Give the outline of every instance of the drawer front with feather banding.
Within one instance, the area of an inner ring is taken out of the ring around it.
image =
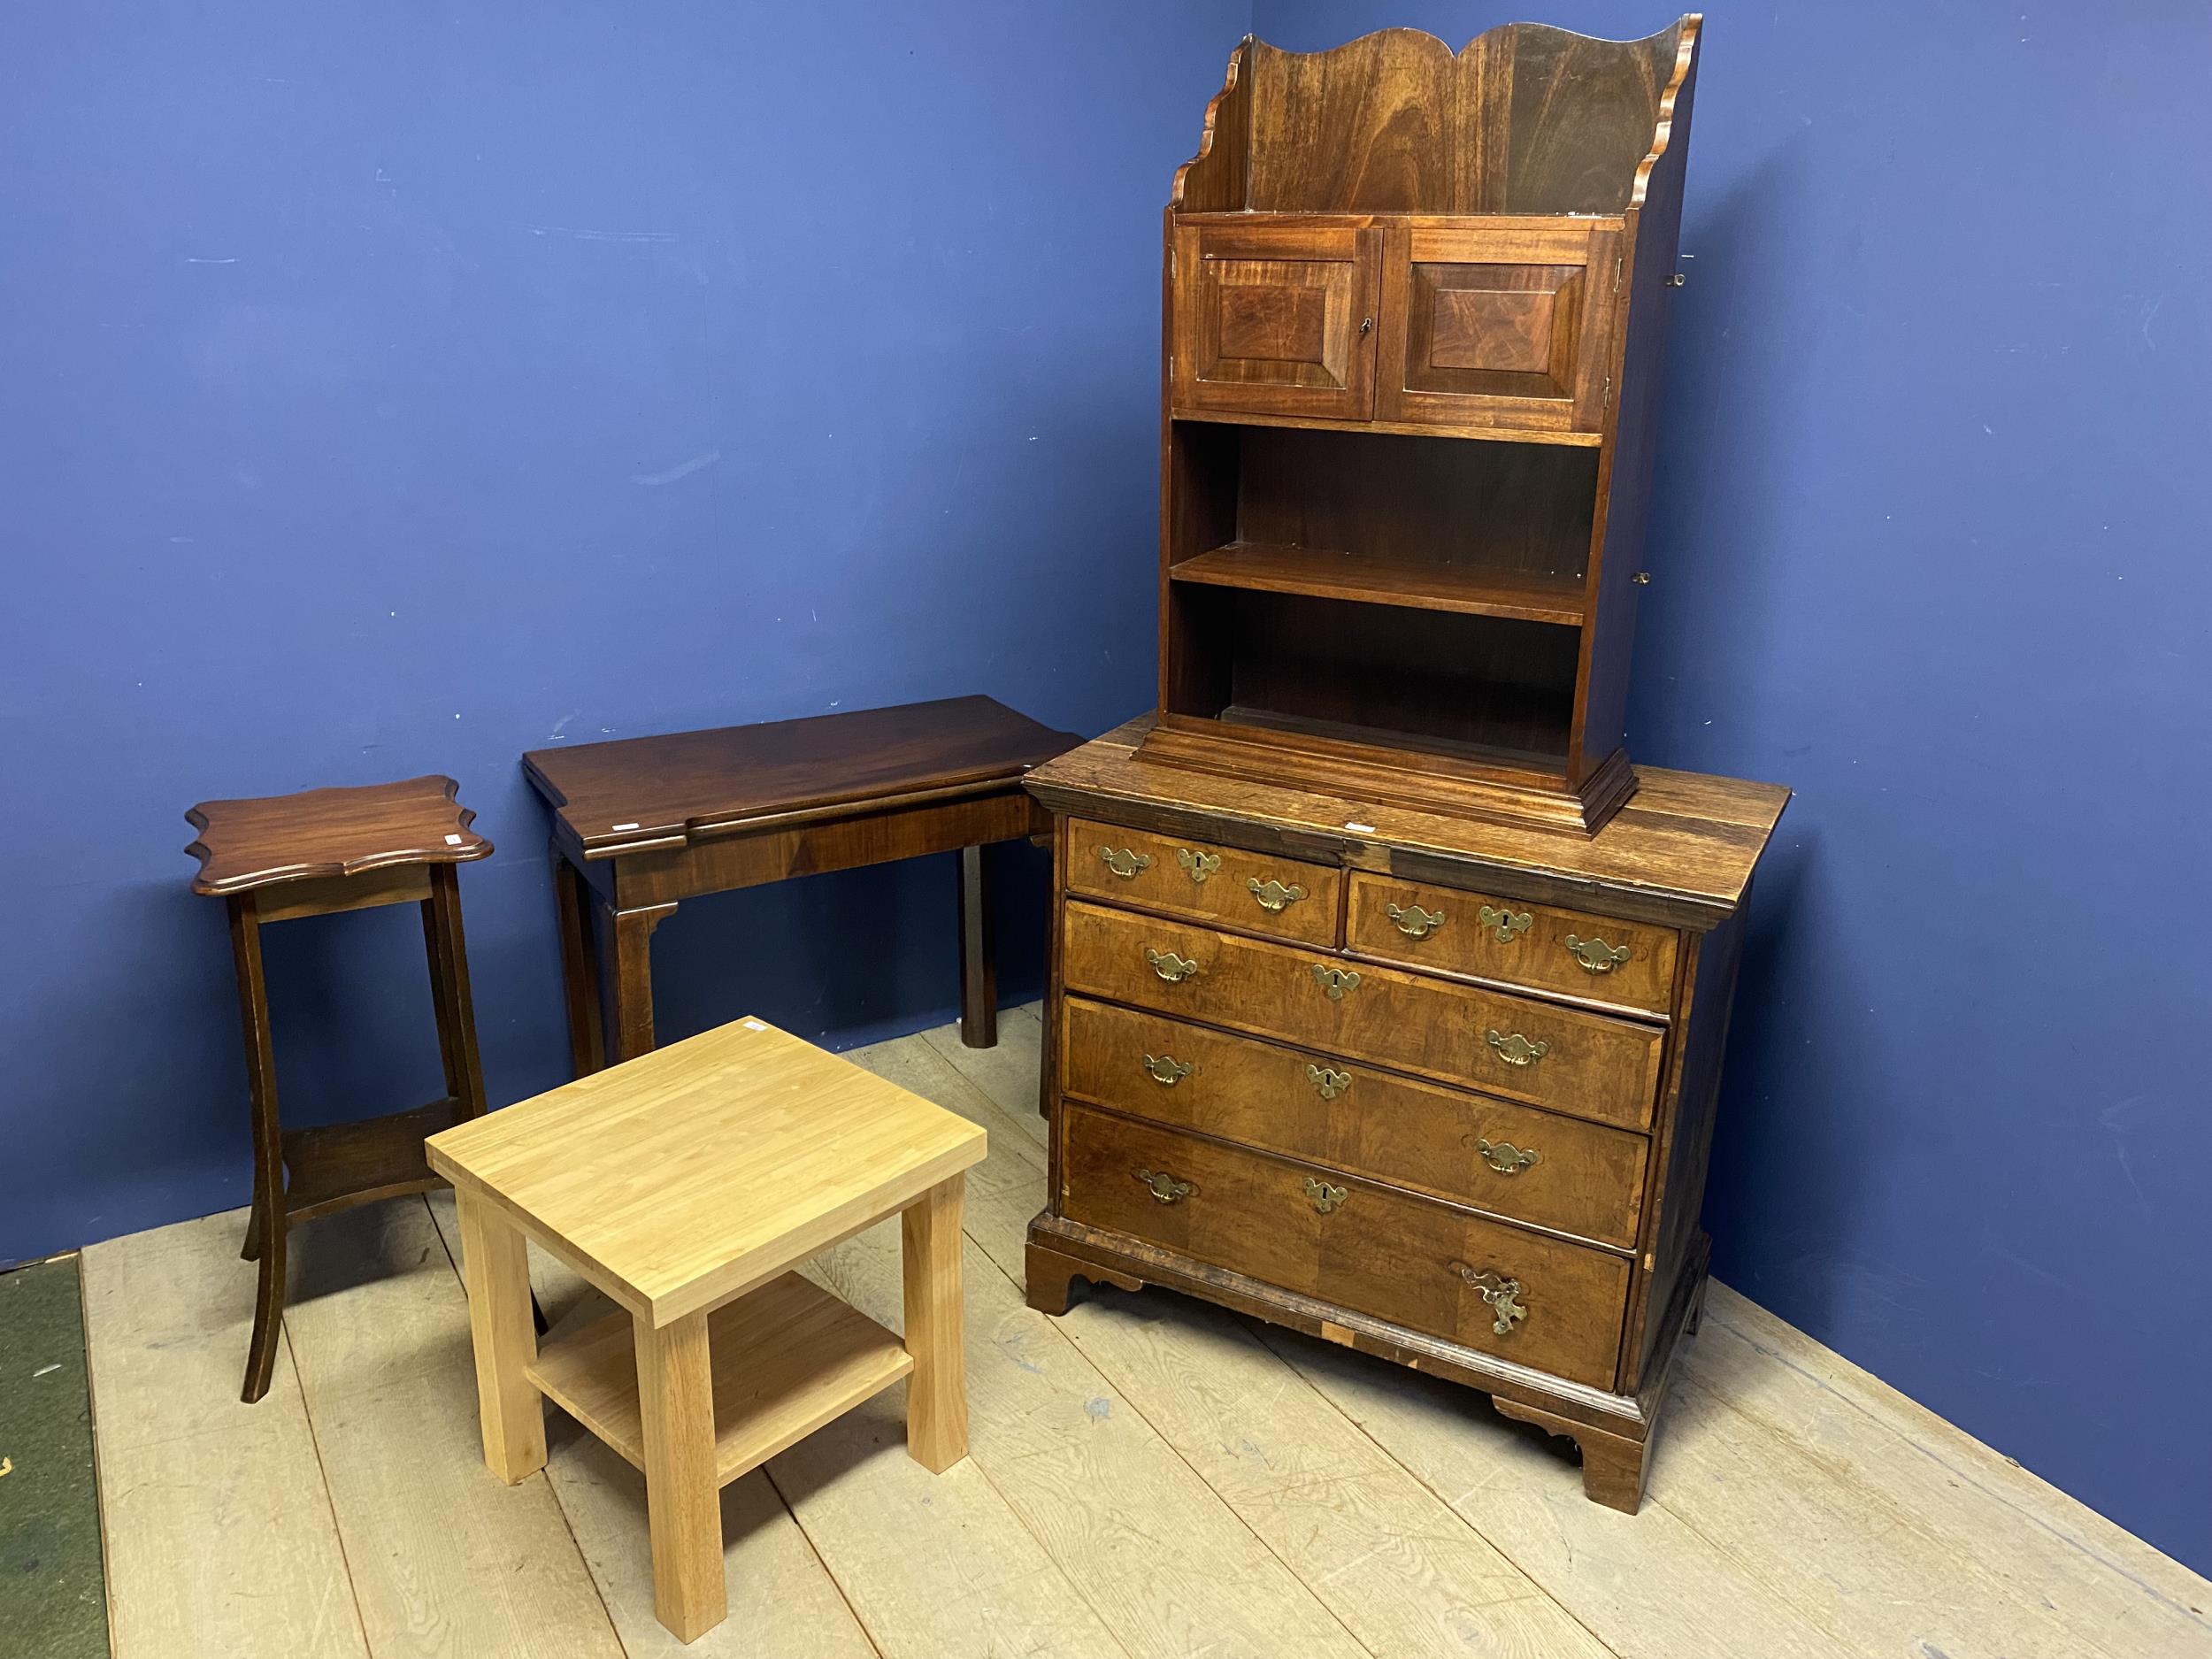
[[[1356,1062],[1213,1031],[1170,1018],[1071,996],[1066,1002],[1064,1091],[1069,1095],[1167,1125],[1329,1166],[1618,1248],[1632,1247],[1642,1200],[1648,1141],[1640,1134],[1421,1082]]]
[[[1574,1116],[1640,1130],[1649,1125],[1666,1033],[1658,1028],[1522,997],[1358,963],[1332,952],[1263,942],[1186,924],[1071,902],[1064,912],[1061,972],[1065,989],[1421,1075]]]
[[[1630,1264],[1622,1257],[1499,1224],[1328,1169],[1230,1147],[1070,1104],[1064,1108],[1063,1212],[1077,1222],[1127,1234],[1195,1259],[1593,1386],[1609,1388],[1614,1381]]]

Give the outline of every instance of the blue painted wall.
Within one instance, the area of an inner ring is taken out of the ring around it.
[[[2201,1571],[2212,1569],[2212,1420],[2190,1404],[2212,1369],[2212,1094],[2201,1052],[2212,1018],[2212,864],[2207,844],[2212,580],[2203,486],[2208,334],[2201,273],[2212,265],[2203,65],[2212,59],[2212,12],[2145,0],[2080,13],[1899,1],[1855,6],[1710,6],[1696,104],[1652,544],[1637,649],[1630,750],[1643,760],[1788,782],[1799,792],[1759,892],[1730,1056],[1708,1213],[1723,1279]],[[1621,38],[1671,22],[1663,4],[1261,4],[1256,30],[1278,46],[1315,50],[1386,24],[1426,27],[1455,44],[1518,14]]]
[[[1058,725],[1095,731],[1150,699],[1158,206],[1240,33],[1315,48],[1393,22],[1463,40],[1509,13],[1478,4],[713,8],[646,12],[235,6],[190,18],[47,3],[0,26],[0,90],[12,164],[0,171],[0,849],[12,903],[0,973],[0,1260],[240,1202],[245,1182],[242,1079],[219,907],[187,895],[181,808],[196,798],[449,770],[502,851],[464,874],[480,1025],[495,1099],[551,1084],[564,1065],[541,815],[514,768],[525,747],[985,689]],[[2212,163],[2199,114],[2212,19],[2145,0],[2067,25],[2001,6],[1723,9],[1711,16],[1695,134],[1632,742],[1644,759],[1789,781],[1801,792],[1758,897],[1709,1214],[1728,1280],[2200,1570],[2212,1570],[2212,1426],[2138,1392],[2212,1370],[2212,1102],[2192,1054],[2212,1004],[2205,848],[2208,572],[2199,484]],[[841,1041],[942,1018],[951,1004],[950,871],[935,865],[833,877],[688,907],[659,937],[663,1028],[690,1031],[746,1008]],[[412,918],[383,912],[278,931],[272,947],[288,1111],[334,1117],[435,1093],[437,1067]],[[1665,7],[1557,0],[1547,19],[1616,36],[1665,24]],[[1010,915],[1009,994],[1034,980],[1034,910]]]
[[[549,1087],[565,1070],[543,816],[517,769],[526,748],[984,690],[1060,727],[1099,731],[1149,701],[1157,447],[1157,212],[1248,4],[1068,11],[1018,4],[733,6],[67,6],[47,0],[1,23],[0,312],[0,860],[9,895],[0,990],[0,1262],[242,1202],[248,1179],[242,1065],[221,905],[188,895],[184,808],[197,799],[450,772],[499,853],[462,876],[487,1082],[496,1102]],[[681,1033],[749,1010],[841,1043],[947,1018],[955,999],[953,872],[942,860],[688,904],[657,939],[663,1031]],[[442,1091],[417,918],[396,910],[274,929],[268,949],[287,1114],[307,1122],[420,1102]],[[1002,990],[1034,994],[1042,864],[1018,848],[999,861],[1010,879]]]

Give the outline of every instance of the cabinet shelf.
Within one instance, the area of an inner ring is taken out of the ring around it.
[[[1576,626],[1586,619],[1584,581],[1578,577],[1563,577],[1456,564],[1263,542],[1237,541],[1185,558],[1170,567],[1175,581]]]
[[[1275,427],[1287,429],[1448,439],[1464,442],[1594,449],[1605,442],[1602,431],[1547,426],[1500,425],[1470,420],[1455,422],[1438,419],[1408,421],[1360,418],[1333,419],[1280,415],[1256,410],[1209,410],[1177,404],[1169,411],[1171,421]]]

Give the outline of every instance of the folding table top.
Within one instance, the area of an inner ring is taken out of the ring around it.
[[[524,755],[526,772],[588,856],[643,845],[676,846],[700,831],[726,831],[747,824],[872,810],[896,801],[947,798],[1018,787],[1026,771],[1080,741],[1074,734],[1056,732],[985,696],[979,695],[775,722],[538,749]]]

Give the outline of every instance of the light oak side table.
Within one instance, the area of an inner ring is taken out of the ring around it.
[[[909,1453],[938,1473],[967,1452],[960,1263],[964,1171],[986,1156],[981,1127],[757,1019],[744,1018],[429,1138],[428,1162],[457,1191],[487,1464],[510,1485],[541,1469],[547,1458],[542,1400],[550,1399],[645,1474],[657,1617],[687,1643],[726,1615],[718,1488],[905,1377]],[[790,1270],[812,1255],[895,1213],[902,1218],[904,1340]],[[531,1317],[526,1240],[536,1242],[620,1304],[621,1310],[540,1349]]]

